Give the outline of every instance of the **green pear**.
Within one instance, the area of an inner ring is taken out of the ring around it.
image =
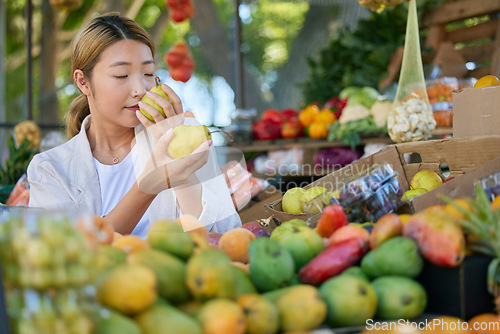
[[[410,183],[410,189],[424,188],[429,191],[437,187],[443,183],[441,177],[435,172],[431,170],[421,170],[415,174]]]
[[[282,208],[283,212],[290,213],[303,213],[303,212],[300,206],[300,200],[302,196],[306,191],[306,189],[299,187],[295,187],[287,190],[283,196],[282,201]]]
[[[172,102],[168,96],[163,90],[160,83],[158,78],[157,77],[156,84],[150,91],[157,94],[167,100],[173,106]],[[144,95],[141,101],[155,108],[164,117],[166,117],[165,113],[162,107],[157,104],[153,101],[146,95]],[[147,118],[151,121],[154,122],[154,120],[152,116],[147,113],[144,109],[140,108],[141,113]]]
[[[402,199],[403,201],[414,197],[418,196],[427,192],[427,189],[421,188],[417,188],[415,189],[411,189],[407,191],[403,194]]]
[[[327,191],[327,189],[325,188],[320,186],[316,186],[308,189],[306,191],[302,196],[300,200],[300,205],[302,212],[305,212],[305,204],[316,197],[323,193]]]
[[[186,126],[188,125],[181,125],[174,128],[174,137],[170,142],[167,148],[167,152],[172,158],[177,159],[182,158],[190,154],[204,142],[207,140],[211,139],[211,135],[209,129],[204,125]]]

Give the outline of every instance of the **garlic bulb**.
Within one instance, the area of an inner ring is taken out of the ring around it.
[[[395,142],[401,142],[418,141],[428,139],[431,135],[436,126],[436,122],[433,116],[433,113],[429,104],[426,99],[421,98],[418,94],[412,93],[410,98],[398,105],[394,106],[393,110],[389,116],[387,122],[388,132],[391,139]]]

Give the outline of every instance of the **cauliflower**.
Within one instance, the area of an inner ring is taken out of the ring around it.
[[[356,105],[352,106],[347,106],[344,108],[342,113],[339,119],[340,124],[344,124],[350,121],[353,121],[361,119],[368,117],[370,113],[369,109],[362,105]]]
[[[415,94],[412,94],[411,98],[394,108],[387,120],[388,133],[391,139],[395,142],[404,142],[424,140],[430,137],[436,125],[435,119],[428,103]]]
[[[372,116],[376,125],[381,128],[385,126],[387,122],[388,117],[393,108],[393,102],[391,101],[376,101],[370,109],[370,113]]]

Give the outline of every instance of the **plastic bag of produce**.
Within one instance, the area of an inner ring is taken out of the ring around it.
[[[28,206],[29,202],[29,185],[26,174],[23,174],[22,176],[16,183],[5,204],[11,206]]]
[[[401,71],[397,90],[392,112],[389,114],[387,126],[390,138],[395,142],[403,142],[418,141],[428,139],[435,128],[436,124],[426,90],[426,85],[423,70],[421,55],[416,0],[410,0],[409,6],[407,27]]]
[[[231,197],[236,209],[240,210],[248,204],[252,198],[259,194],[263,189],[269,185],[268,181],[253,176],[238,162],[233,160],[229,162],[221,168],[223,174],[227,185],[230,191]]]

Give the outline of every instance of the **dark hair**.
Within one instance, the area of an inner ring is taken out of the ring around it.
[[[141,26],[131,19],[122,16],[118,13],[113,12],[101,15],[93,19],[80,29],[72,42],[72,52],[71,61],[73,74],[76,69],[80,69],[86,77],[90,80],[92,75],[92,71],[95,65],[99,60],[100,56],[105,49],[116,41],[129,39],[142,42],[150,48],[153,55],[155,54],[155,47],[151,36]],[[87,97],[82,94],[74,99],[66,116],[66,130],[68,138],[72,138],[80,131],[81,125],[84,119],[90,112]]]

